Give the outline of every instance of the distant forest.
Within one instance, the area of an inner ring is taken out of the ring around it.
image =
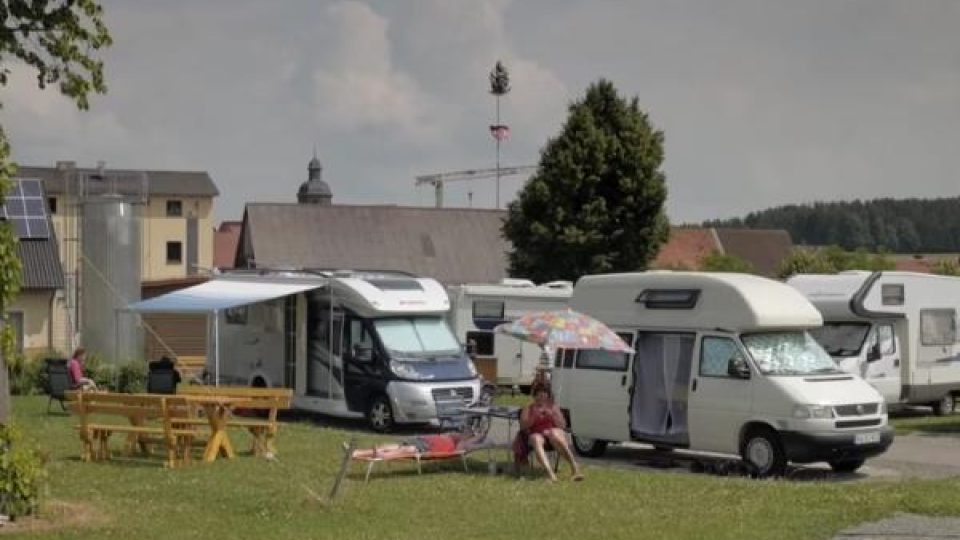
[[[745,218],[707,221],[703,226],[728,228],[787,229],[796,245],[837,245],[849,250],[864,248],[871,251],[886,251],[902,253],[933,253],[960,252],[960,198],[940,198],[936,199],[879,199],[867,201],[815,203],[811,205],[786,205],[748,214]]]

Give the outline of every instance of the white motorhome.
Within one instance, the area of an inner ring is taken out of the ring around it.
[[[224,274],[206,283],[130,306],[134,311],[206,311],[211,313],[213,334],[206,368],[209,375],[223,384],[293,387],[295,408],[344,417],[366,417],[373,430],[387,431],[396,423],[435,423],[440,406],[472,404],[481,396],[478,374],[445,320],[451,304],[444,289],[436,280],[395,273],[309,272],[279,272],[259,271]]]
[[[594,316],[619,333],[637,352],[631,355],[589,350],[558,352],[552,376],[559,406],[568,414],[576,450],[583,455],[600,455],[609,442],[640,441],[660,447],[739,455],[761,475],[779,474],[789,462],[805,463],[826,461],[837,471],[854,471],[868,458],[886,451],[893,438],[882,396],[858,376],[842,372],[806,330],[822,325],[821,315],[802,295],[787,285],[761,277],[738,274],[654,271],[641,273],[584,276],[577,282],[570,305],[576,310]]]
[[[474,362],[486,379],[498,385],[529,386],[533,380],[542,352],[539,346],[521,341],[503,334],[496,334],[492,331],[497,325],[514,320],[531,311],[547,311],[565,308],[573,290],[572,283],[564,281],[551,282],[538,286],[527,280],[510,279],[497,284],[471,284],[448,287],[452,306],[450,311],[449,320],[456,335],[462,343],[471,345]]]
[[[825,321],[824,327],[812,333],[843,370],[860,375],[880,391],[887,403],[931,405],[937,415],[954,413],[956,399],[960,398],[960,345],[957,333],[957,311],[960,306],[960,278],[905,272],[886,271],[878,272],[853,271],[832,275],[799,274],[788,279],[787,283],[803,293],[821,312]]]

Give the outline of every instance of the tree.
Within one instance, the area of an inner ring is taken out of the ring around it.
[[[584,274],[641,270],[653,259],[669,232],[663,205],[666,197],[665,174],[660,170],[664,157],[662,131],[655,130],[635,98],[629,101],[620,96],[612,83],[602,79],[588,87],[584,98],[570,105],[568,117],[559,135],[548,141],[543,150],[537,173],[529,179],[516,200],[510,203],[503,229],[504,236],[513,243],[513,251],[509,255],[511,274],[542,282],[560,279],[572,280]]]
[[[714,251],[703,259],[701,266],[703,271],[712,272],[724,272],[753,273],[755,268],[747,261],[734,255],[724,254]]]
[[[825,273],[829,274],[836,273],[837,269],[829,260],[816,250],[797,248],[792,251],[790,255],[781,262],[778,272],[779,278],[786,278],[796,274],[815,273]]]
[[[113,42],[103,21],[103,10],[95,0],[0,0],[0,86],[5,86],[12,67],[33,69],[36,73],[38,88],[44,89],[51,84],[57,84],[61,94],[74,100],[79,110],[89,109],[89,93],[106,93],[102,62],[93,55],[95,51],[109,46]],[[21,281],[20,264],[16,254],[16,239],[7,222],[0,225],[0,311],[6,319],[6,309],[16,297]],[[6,359],[13,350],[10,329],[4,326],[0,350],[0,424],[6,424],[9,416],[9,385]],[[10,146],[0,125],[0,204],[4,199],[17,168],[10,160]]]
[[[956,260],[950,259],[940,259],[935,262],[930,271],[935,274],[949,276],[960,276],[960,265]]]

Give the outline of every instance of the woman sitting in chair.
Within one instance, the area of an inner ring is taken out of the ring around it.
[[[547,442],[570,463],[573,471],[572,479],[578,481],[583,479],[583,475],[567,442],[566,431],[566,422],[558,406],[554,403],[550,387],[542,383],[538,383],[532,387],[531,392],[534,397],[534,401],[522,410],[520,418],[521,433],[526,433],[528,445],[533,449],[537,459],[547,472],[550,481],[557,481],[555,473],[546,456],[545,446]]]

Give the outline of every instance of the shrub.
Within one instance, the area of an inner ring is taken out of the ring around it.
[[[96,383],[98,387],[108,389],[115,392],[134,393],[145,391],[147,375],[147,363],[142,360],[133,360],[117,365],[102,363],[98,357],[90,355],[85,363],[85,367],[88,375]]]
[[[8,360],[8,369],[11,395],[27,395],[44,393],[46,379],[45,366],[45,359],[60,356],[55,352],[47,352],[28,358],[22,355],[15,355]]]
[[[0,425],[0,513],[13,518],[20,516],[34,514],[39,507],[42,484],[46,477],[44,456],[31,444],[26,442],[17,428],[10,425]]]

